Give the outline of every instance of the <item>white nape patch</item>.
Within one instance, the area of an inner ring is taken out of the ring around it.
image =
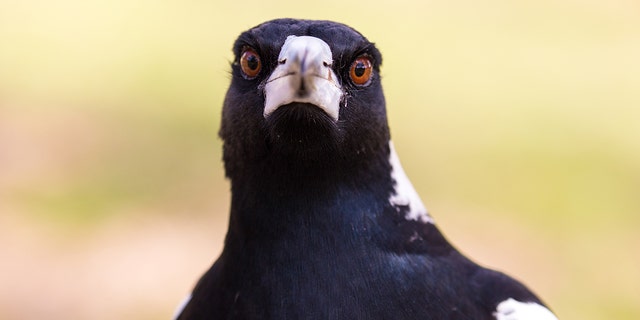
[[[189,302],[193,296],[190,294],[184,298],[175,310],[173,315],[172,319],[176,319],[180,316],[182,312]]]
[[[401,165],[393,144],[390,140],[389,142],[390,154],[389,160],[392,168],[391,176],[395,183],[394,193],[389,199],[390,203],[395,206],[408,206],[409,210],[405,216],[406,220],[413,220],[425,223],[434,223],[433,219],[429,216],[428,212],[407,176],[406,175]]]
[[[336,121],[338,120],[339,110],[343,92],[342,87],[338,82],[338,78],[331,68],[333,62],[331,50],[328,44],[319,38],[308,36],[292,36],[288,36],[281,49],[278,59],[278,65],[264,84],[265,102],[263,115],[266,118],[280,106],[295,102],[312,104],[320,108]]]
[[[493,314],[497,320],[557,320],[557,317],[548,309],[536,303],[532,302],[527,303],[518,301],[512,298],[510,298],[498,304],[497,311]]]

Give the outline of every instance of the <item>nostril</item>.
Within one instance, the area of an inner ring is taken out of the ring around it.
[[[323,66],[326,67],[331,67],[332,65],[331,63],[324,61],[323,62]]]
[[[286,63],[287,59],[285,58],[283,59],[282,59],[278,61],[280,65],[281,64],[282,65]]]

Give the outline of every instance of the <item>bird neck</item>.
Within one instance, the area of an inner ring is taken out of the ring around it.
[[[227,239],[252,237],[271,241],[275,238],[307,232],[311,229],[324,229],[330,232],[349,232],[343,228],[360,225],[367,221],[367,217],[381,212],[389,207],[389,198],[393,190],[393,182],[389,160],[389,148],[383,148],[376,154],[354,161],[333,162],[332,165],[307,166],[294,161],[283,165],[276,165],[268,160],[259,165],[254,165],[231,177],[232,193],[231,214]]]

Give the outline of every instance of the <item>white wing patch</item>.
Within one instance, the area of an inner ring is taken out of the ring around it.
[[[192,295],[190,294],[184,298],[175,310],[173,315],[172,319],[177,319],[181,314],[184,309],[191,299],[192,297]]]
[[[548,309],[536,303],[530,302],[528,303],[520,302],[512,298],[510,298],[498,304],[497,309],[494,315],[497,320],[557,320],[557,317]]]
[[[402,167],[392,142],[389,140],[390,154],[389,161],[392,168],[391,177],[395,181],[394,192],[389,199],[390,203],[394,206],[408,206],[409,210],[405,216],[406,220],[413,220],[425,223],[434,223],[433,219],[429,216],[428,212],[407,176],[406,175]]]

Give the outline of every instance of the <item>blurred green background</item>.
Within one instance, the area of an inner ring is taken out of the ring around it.
[[[0,319],[166,319],[220,251],[227,221],[228,185],[223,176],[218,129],[223,96],[228,84],[232,42],[239,33],[269,18],[288,17],[337,20],[355,27],[377,44],[385,56],[382,71],[394,141],[407,172],[441,228],[457,246],[475,260],[518,277],[542,296],[562,319],[640,319],[640,131],[640,2],[633,0],[502,1],[498,0],[322,2],[276,1],[212,1],[0,0],[0,284]]]

